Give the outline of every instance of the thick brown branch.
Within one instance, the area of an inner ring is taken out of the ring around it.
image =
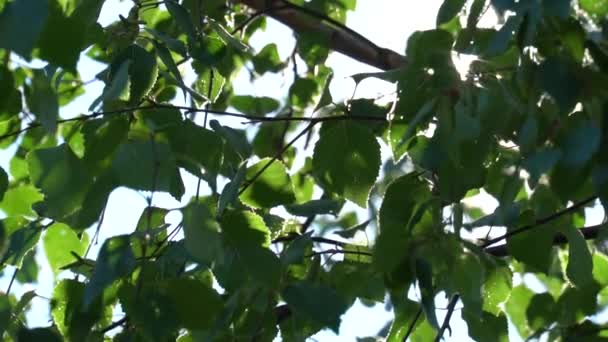
[[[339,26],[329,18],[305,8],[300,7],[283,0],[235,0],[235,2],[243,3],[259,12],[264,12],[269,16],[288,26],[297,33],[313,34],[326,40],[327,47],[361,62],[383,70],[395,69],[405,66],[407,62],[405,57],[389,49],[378,47],[377,45],[352,31]],[[266,10],[272,7],[276,10]]]

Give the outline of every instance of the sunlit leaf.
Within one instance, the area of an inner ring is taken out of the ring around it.
[[[280,161],[276,161],[269,158],[265,158],[248,168],[245,178],[245,189],[240,196],[241,201],[247,205],[256,208],[268,208],[283,204],[293,203],[295,199],[291,180],[284,165]]]

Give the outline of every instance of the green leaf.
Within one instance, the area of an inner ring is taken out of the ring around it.
[[[450,20],[458,15],[462,9],[466,1],[467,0],[444,0],[438,12],[436,23],[437,26],[441,26],[440,25],[450,21]]]
[[[2,259],[2,263],[4,263],[16,266],[17,268],[21,268],[25,256],[29,252],[37,245],[43,228],[35,222],[32,222],[23,227],[16,230],[10,234],[8,247]]]
[[[0,48],[2,48],[14,51],[23,57],[29,60],[31,52],[35,45],[45,25],[49,12],[49,2],[37,0],[21,0],[9,2],[5,5],[0,17]]]
[[[547,292],[544,293],[536,294],[530,299],[530,302],[526,311],[526,318],[529,324],[530,328],[534,331],[545,328],[555,320],[556,316],[555,308],[556,310],[555,300],[551,294]]]
[[[277,44],[271,43],[263,47],[262,50],[255,55],[252,60],[256,73],[263,74],[267,72],[272,72],[276,73],[283,69],[285,65],[280,59],[277,48]]]
[[[64,224],[57,223],[50,226],[46,231],[43,238],[43,244],[49,265],[50,265],[54,275],[56,275],[60,272],[60,268],[74,262],[74,257],[71,253],[75,253],[78,255],[83,255],[88,244],[88,239],[85,234],[81,240],[71,228]]]
[[[280,104],[277,100],[269,97],[256,97],[248,95],[242,95],[240,96],[233,96],[230,100],[230,105],[239,111],[246,114],[250,115],[259,116],[263,116],[267,114],[275,111],[279,108]]]
[[[8,175],[4,169],[0,167],[0,203],[4,197],[4,196],[8,189],[9,183]]]
[[[559,143],[563,153],[561,161],[565,166],[573,168],[579,168],[589,161],[598,149],[600,145],[601,134],[600,127],[588,120],[584,120],[581,122],[572,122],[576,126],[569,130],[564,139]]]
[[[409,328],[413,323],[419,309],[419,304],[409,299],[395,298],[397,300],[393,300],[394,306],[393,310],[395,317],[390,327],[386,342],[402,342],[406,336]]]
[[[281,267],[281,263],[277,256],[270,250],[266,248],[261,248],[257,246],[254,246],[250,248],[240,248],[238,251],[240,261],[252,278],[269,289],[275,290],[279,288],[282,268]]]
[[[182,210],[185,241],[185,247],[188,252],[196,261],[205,265],[211,265],[222,254],[221,242],[220,227],[217,221],[213,218],[211,213],[206,206],[199,204],[190,204]]]
[[[242,184],[245,179],[246,172],[247,170],[246,163],[243,163],[238,169],[235,175],[229,183],[225,185],[220,195],[218,203],[218,207],[217,211],[218,217],[221,217],[226,208],[230,205],[234,204],[239,195],[239,190]]]
[[[93,101],[89,108],[89,111],[94,111],[101,102],[110,102],[119,98],[122,93],[127,89],[129,77],[129,66],[131,62],[130,60],[124,60],[116,70],[116,72],[112,74],[109,80],[107,81],[103,91],[100,97]]]
[[[9,301],[9,297],[7,295],[3,294],[1,295],[0,296],[0,334],[4,334],[4,333],[9,326],[11,315],[11,305]]]
[[[64,68],[72,72],[76,71],[76,65],[85,42],[86,36],[86,31],[81,28],[81,22],[79,17],[69,17],[64,14],[58,2],[51,0],[50,3],[49,14],[43,30],[40,35],[38,46],[40,49],[39,54],[41,58],[46,60],[53,64]]]
[[[18,186],[12,187],[7,190],[1,203],[0,202],[0,207],[7,216],[16,216],[37,217],[36,213],[32,209],[32,204],[38,202],[45,197],[32,185],[20,185]]]
[[[195,84],[195,88],[204,95],[205,101],[209,102],[214,103],[219,99],[226,84],[226,78],[218,71],[211,67],[207,67],[202,69],[197,67],[198,63],[194,62],[193,65],[198,76]]]
[[[184,7],[174,0],[169,0],[164,4],[180,29],[185,33],[192,39],[196,36],[196,30],[190,18],[191,18],[189,13]]]
[[[91,333],[93,325],[102,318],[102,309],[100,301],[88,308],[83,308],[83,302],[85,291],[85,284],[79,282],[75,280],[64,279],[57,284],[54,289],[51,302],[51,314],[54,322],[61,333],[67,341],[80,341],[87,340]]]
[[[329,327],[337,334],[340,324],[340,316],[345,312],[348,307],[343,298],[331,288],[304,281],[286,287],[282,292],[282,296],[289,306],[298,313],[304,315],[312,320]]]
[[[249,211],[226,210],[220,221],[225,241],[231,245],[237,248],[264,247],[268,247],[270,243],[270,233],[261,216]]]
[[[64,144],[52,148],[35,150],[30,153],[27,158],[30,176],[36,187],[40,188],[45,197],[44,202],[35,209],[44,216],[57,219],[61,219],[66,216],[72,213],[80,207],[85,197],[87,190],[91,184],[92,180],[84,164],[71,150],[68,145]]]
[[[197,280],[188,278],[170,279],[166,285],[166,290],[174,308],[185,328],[190,329],[207,329],[211,328],[216,319],[220,317],[223,307],[223,303],[218,293],[212,288]]]
[[[59,114],[59,105],[57,95],[51,84],[51,75],[47,75],[44,70],[40,69],[33,70],[34,76],[30,87],[26,87],[26,98],[29,109],[33,112],[40,121],[45,129],[52,135],[55,134],[57,127],[57,121]]]
[[[516,287],[514,287],[508,300],[505,306],[506,312],[510,320],[512,321],[521,337],[525,338],[531,334],[531,330],[528,324],[526,312],[534,293],[522,284]]]
[[[328,214],[337,215],[343,205],[339,202],[334,200],[323,199],[318,200],[312,200],[305,203],[299,204],[286,205],[285,208],[292,215],[309,217],[310,216]]]
[[[608,14],[608,1],[604,0],[579,0],[578,3],[581,8],[587,12],[599,18],[604,16]]]
[[[38,328],[28,329],[22,326],[17,333],[17,340],[21,342],[35,342],[39,341],[52,342],[62,342],[63,340],[59,334],[52,328]]]
[[[249,183],[245,183],[247,187],[241,194],[240,198],[243,203],[254,208],[271,208],[280,205],[294,203],[295,197],[291,180],[284,165],[279,161],[268,158],[264,158],[247,169],[246,178]]]
[[[480,316],[478,313],[472,313],[467,310],[462,310],[462,318],[467,322],[468,330],[471,337],[478,341],[499,342],[509,342],[508,327],[508,322],[506,317],[504,314],[494,315],[487,312],[482,312]]]
[[[542,88],[556,101],[562,112],[569,112],[575,105],[579,98],[582,86],[577,75],[578,69],[570,63],[555,57],[550,57],[539,66],[538,71]]]
[[[463,253],[454,260],[452,271],[452,277],[456,290],[460,295],[465,309],[476,314],[481,314],[482,308],[482,286],[484,283],[484,269],[479,259],[475,255],[467,253]]]
[[[522,21],[522,16],[518,15],[514,15],[509,17],[505,23],[500,29],[497,33],[495,33],[488,46],[485,52],[488,55],[493,56],[501,54],[505,52],[509,46],[509,44],[512,40],[514,33],[517,32]]]
[[[37,296],[34,290],[23,293],[23,294],[17,303],[13,307],[11,312],[6,313],[12,317],[10,324],[12,326],[19,324],[20,320],[23,316],[24,312],[28,307],[32,300]],[[4,309],[8,307],[8,302],[6,303],[7,307],[4,306],[3,300],[4,299],[0,298],[0,333],[3,333],[6,328],[6,325],[4,321],[5,318],[4,315],[5,314]],[[7,321],[10,316],[6,316]]]
[[[608,284],[608,257],[604,254],[599,252],[595,252],[592,256],[593,266],[593,272],[592,274],[595,281],[600,285],[604,286]]]
[[[508,267],[502,267],[499,266],[495,267],[486,267],[486,273],[482,291],[483,291],[483,310],[496,316],[498,316],[502,311],[501,306],[509,297],[512,287],[512,279],[513,275]]]
[[[566,274],[569,281],[576,287],[584,287],[593,281],[592,270],[593,272],[593,262],[591,254],[587,246],[587,242],[579,229],[572,227],[561,230],[568,239],[569,252],[568,263],[566,270]]]
[[[164,45],[160,43],[155,40],[152,41],[154,45],[156,53],[164,64],[165,66],[176,81],[178,86],[182,88],[185,98],[186,94],[186,86],[183,80],[180,72],[169,50]]]
[[[202,169],[211,176],[215,176],[219,173],[223,157],[222,153],[224,147],[224,143],[220,135],[197,125],[190,120],[186,120],[183,124],[171,127],[169,131],[170,141],[171,147],[174,152],[178,162],[182,160],[193,164]]]
[[[252,55],[254,52],[251,47],[250,47],[241,41],[230,34],[224,27],[214,20],[208,17],[209,23],[212,28],[224,42],[228,44],[233,47],[239,51]]]
[[[561,158],[562,154],[560,150],[552,149],[542,149],[529,156],[523,160],[522,165],[528,172],[530,175],[530,183],[535,187],[542,175],[548,173],[558,161]]]
[[[81,130],[84,140],[84,146],[85,152],[83,160],[86,164],[95,166],[104,161],[114,153],[121,142],[123,142],[127,137],[129,127],[129,123],[127,118],[123,116],[118,116],[86,121]]]
[[[408,223],[418,206],[430,198],[430,192],[427,185],[414,174],[410,174],[399,178],[392,182],[387,188],[379,213],[379,229],[380,233],[374,246],[373,257],[374,266],[379,270],[387,273],[393,271],[403,260],[407,256],[408,250],[407,246],[411,237],[411,232],[408,228]]]
[[[179,200],[184,192],[184,186],[181,177],[177,168],[174,155],[170,150],[168,145],[163,143],[150,141],[134,141],[121,144],[118,149],[112,163],[112,169],[121,185],[137,190],[152,191],[164,191],[168,192],[175,198]]]
[[[129,235],[118,235],[110,238],[105,241],[100,250],[91,279],[86,286],[83,301],[83,306],[88,307],[99,296],[103,293],[103,291],[115,281],[132,273],[136,266],[136,260],[131,245],[131,239]]]
[[[129,104],[136,105],[145,97],[152,88],[156,81],[158,70],[156,55],[147,51],[138,45],[133,45],[126,49],[124,53],[129,59],[131,61],[129,65],[129,77],[130,85]]]
[[[374,184],[379,173],[380,161],[380,146],[371,132],[361,125],[348,121],[332,123],[324,123],[320,131],[320,136],[313,153],[313,174],[321,186],[325,189],[349,199],[361,207],[366,208],[369,194],[371,189]]]
[[[13,73],[5,66],[0,66],[0,93],[4,94],[2,98],[0,98],[0,121],[4,121],[15,117],[22,109],[22,103],[21,92],[17,89]]]

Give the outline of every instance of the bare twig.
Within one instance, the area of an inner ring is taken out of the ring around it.
[[[316,122],[312,122],[305,127],[302,131],[289,142],[269,161],[255,174],[254,174],[252,178],[247,180],[245,184],[239,192],[239,195],[243,193],[254,181],[262,175],[264,171],[270,167],[272,163],[281,158],[284,152],[290,147],[301,137],[309,130],[314,126]]]
[[[391,50],[379,47],[374,43],[340,23],[322,14],[301,6],[296,5],[284,0],[237,0],[236,2],[243,3],[256,10],[261,11],[267,8],[274,8],[289,5],[284,9],[270,11],[268,15],[288,26],[297,33],[313,34],[326,39],[329,48],[366,64],[385,70],[395,69],[405,66],[407,62],[405,57]]]
[[[450,331],[450,335],[451,333],[450,324],[450,320],[453,313],[455,309],[455,307],[459,299],[460,298],[458,294],[455,294],[451,299],[449,303],[447,308],[447,312],[443,322],[436,336],[435,341],[436,342],[437,342],[441,341],[446,329]]]
[[[513,230],[505,234],[490,240],[481,245],[482,249],[488,247],[498,242],[511,237],[522,233],[535,228],[542,225],[550,222],[564,215],[569,214],[581,208],[591,202],[598,198],[594,195],[575,203],[571,206],[548,216],[537,220],[533,223]]]

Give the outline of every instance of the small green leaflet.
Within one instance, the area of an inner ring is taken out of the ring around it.
[[[582,288],[589,284],[593,281],[592,273],[593,269],[593,264],[592,257],[584,237],[580,231],[573,227],[563,229],[562,231],[568,239],[569,253],[568,262],[566,270],[566,274],[569,281],[577,287]]]
[[[246,162],[243,162],[232,179],[223,189],[219,198],[217,211],[218,217],[221,217],[224,211],[229,205],[233,204],[238,197],[238,193],[240,188],[242,184],[245,179],[246,171],[247,171]]]
[[[57,127],[57,121],[59,114],[59,105],[57,95],[51,84],[51,79],[52,75],[47,75],[44,69],[35,69],[33,72],[34,76],[30,87],[26,87],[26,101],[30,110],[34,113],[45,129],[51,134],[55,134]]]
[[[188,12],[184,7],[174,0],[169,0],[165,2],[165,5],[178,26],[182,31],[188,35],[191,40],[196,36],[196,30],[190,18],[192,18]]]
[[[137,190],[154,191],[165,191],[170,193],[174,197],[179,200],[184,192],[184,186],[181,177],[177,168],[175,158],[168,145],[163,143],[151,141],[132,141],[120,145],[112,163],[112,169],[121,185]]]
[[[375,267],[379,270],[385,272],[391,272],[396,266],[400,264],[408,252],[407,245],[411,237],[411,233],[408,229],[408,223],[418,207],[420,207],[430,196],[430,191],[427,184],[420,180],[416,174],[408,174],[397,179],[390,184],[386,191],[379,213],[379,221],[378,221],[380,233],[374,247],[374,254],[373,258]]]
[[[43,29],[48,16],[49,8],[49,2],[37,0],[21,0],[9,2],[5,5],[0,17],[0,48],[3,48],[14,51],[28,60],[32,51]]]
[[[274,160],[270,158],[265,158],[248,168],[246,175],[245,190],[241,193],[240,198],[243,203],[254,208],[270,208],[278,205],[289,204],[295,202],[295,196],[290,178],[284,165],[279,161]]]
[[[209,209],[203,205],[193,203],[182,209],[185,247],[194,260],[204,265],[212,265],[221,254],[222,252],[220,229],[218,222],[213,218]]]
[[[37,211],[42,212],[44,216],[57,219],[61,219],[79,209],[85,197],[92,180],[83,162],[75,155],[67,144],[63,144],[56,147],[34,150],[27,156],[28,166],[31,178],[36,187],[40,188],[45,197],[44,202],[36,207]]]
[[[260,216],[252,212],[248,211],[226,210],[220,221],[223,233],[223,237],[228,244],[238,248],[263,247],[268,247],[270,243],[270,232],[263,220]]]
[[[83,255],[88,244],[88,237],[85,233],[81,241],[76,234],[71,228],[64,224],[57,223],[50,226],[46,231],[43,238],[43,244],[46,255],[54,275],[56,275],[60,272],[60,268],[69,264],[75,261],[73,255],[70,253],[75,253],[79,255]]]
[[[136,261],[131,245],[131,237],[128,235],[120,235],[109,238],[105,241],[100,250],[91,279],[86,286],[83,301],[83,305],[87,307],[109,286],[116,280],[129,275],[135,269]]]
[[[367,208],[367,202],[370,190],[374,184],[379,173],[380,163],[380,147],[373,134],[366,128],[356,123],[348,121],[330,123],[324,123],[320,131],[320,137],[315,147],[313,155],[313,174],[320,184],[327,190],[347,198],[363,208]]]
[[[231,35],[224,27],[211,18],[207,18],[211,26],[222,40],[226,43],[229,44],[236,49],[240,51],[252,55],[256,52],[250,47],[236,38]]]
[[[318,200],[313,200],[300,204],[296,204],[286,205],[285,208],[292,215],[309,217],[310,216],[328,214],[337,215],[342,206],[340,202],[334,200],[324,199]]]
[[[348,308],[347,303],[332,288],[305,281],[303,281],[287,287],[282,291],[282,297],[293,310],[306,316],[314,321],[329,327],[337,334],[340,323],[340,317]]]
[[[7,249],[2,258],[2,263],[10,264],[18,268],[21,268],[25,255],[37,245],[42,231],[42,227],[34,221],[15,231],[9,236],[9,244]]]
[[[93,101],[89,108],[89,111],[94,111],[101,102],[109,102],[114,100],[118,98],[123,92],[127,88],[129,76],[129,66],[131,62],[130,60],[126,60],[118,67],[117,71],[110,80],[108,80],[100,97]]]
[[[136,105],[140,102],[143,97],[147,95],[154,85],[158,74],[158,69],[156,55],[147,51],[138,45],[133,45],[128,48],[124,52],[129,58],[131,62],[129,66],[129,78],[130,84],[129,93],[129,104]]]
[[[168,295],[172,300],[174,309],[187,329],[208,329],[212,327],[213,323],[221,314],[223,307],[223,303],[219,294],[214,290],[198,280],[187,278],[176,278],[168,281],[164,287]]]

